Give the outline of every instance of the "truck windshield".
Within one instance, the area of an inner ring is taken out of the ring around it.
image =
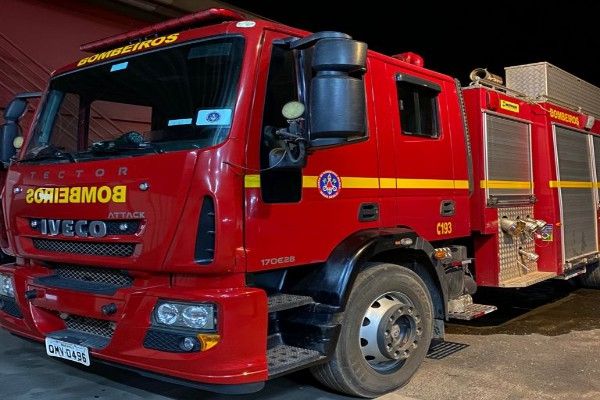
[[[230,36],[205,40],[137,55],[64,74],[52,79],[40,114],[32,130],[32,137],[20,161],[45,160],[82,160],[100,157],[117,157],[155,152],[209,147],[220,143],[228,136],[233,114],[243,51],[243,38]]]

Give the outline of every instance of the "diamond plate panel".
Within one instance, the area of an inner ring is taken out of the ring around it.
[[[318,360],[324,358],[318,351],[285,345],[279,345],[275,347],[267,350],[267,356],[269,375],[273,376]]]
[[[600,88],[593,85],[547,62],[505,67],[506,79],[506,87],[521,92],[535,99],[543,101],[548,100],[564,104],[576,108],[580,108],[584,111],[600,119]]]
[[[299,307],[313,303],[313,299],[309,296],[305,296],[286,294],[277,294],[279,295],[269,296],[268,301],[268,306],[269,312],[275,312],[289,309]]]
[[[517,238],[505,233],[501,228],[498,222],[499,257],[500,273],[499,279],[500,283],[507,280],[520,277],[532,272],[536,272],[538,268],[537,262],[527,261],[520,256],[519,251],[521,248],[525,251],[535,253],[535,245],[534,240],[523,235]],[[534,217],[532,206],[521,206],[517,207],[498,208],[498,220],[504,217],[514,220],[518,218]]]

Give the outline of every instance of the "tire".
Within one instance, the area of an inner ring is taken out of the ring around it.
[[[313,367],[311,371],[317,380],[331,389],[351,395],[369,398],[376,397],[399,388],[407,384],[426,356],[431,341],[433,329],[433,308],[431,296],[424,281],[414,272],[407,268],[398,265],[383,263],[372,264],[358,275],[349,297],[338,342],[332,357],[327,363]],[[390,339],[394,341],[391,352],[382,349]],[[389,356],[398,357],[396,353],[400,353],[400,359],[390,359]],[[378,338],[368,343],[374,337]],[[372,320],[366,321],[369,316]]]
[[[600,266],[597,262],[593,264],[588,266],[586,274],[579,278],[579,284],[584,287],[600,289]]]

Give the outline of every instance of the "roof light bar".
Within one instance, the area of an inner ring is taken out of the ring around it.
[[[178,18],[172,19],[152,25],[136,30],[98,40],[81,45],[80,50],[84,52],[98,52],[103,51],[139,40],[156,35],[181,30],[229,21],[237,21],[246,19],[245,16],[235,11],[219,8],[212,8]]]

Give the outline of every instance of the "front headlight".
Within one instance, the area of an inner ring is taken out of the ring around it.
[[[181,303],[169,301],[159,301],[155,307],[154,312],[154,325],[184,328],[189,328],[206,331],[214,331],[216,327],[216,305],[208,303]]]
[[[200,329],[204,328],[212,317],[212,307],[209,308],[205,306],[188,306],[183,309],[182,317],[185,324],[191,328]]]
[[[14,284],[12,275],[4,274],[0,274],[0,295],[13,298],[15,297],[14,288]]]

